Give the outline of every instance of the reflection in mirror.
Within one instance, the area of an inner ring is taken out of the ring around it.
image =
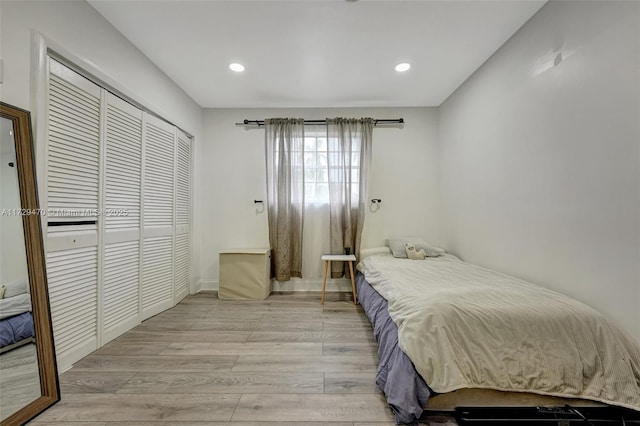
[[[41,394],[30,292],[28,284],[28,276],[22,219],[14,136],[13,121],[0,117],[0,307],[0,419],[4,419],[38,398]]]
[[[29,112],[0,102],[0,363],[0,426],[22,425],[59,400],[60,396],[47,287],[42,238],[36,182],[30,118]]]

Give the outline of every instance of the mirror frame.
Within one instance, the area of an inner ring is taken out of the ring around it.
[[[23,225],[32,308],[40,380],[41,396],[0,422],[1,426],[22,425],[60,400],[60,392],[50,310],[43,241],[35,168],[35,162],[30,114],[28,111],[0,102],[0,116],[9,120],[13,123],[20,198],[23,213],[32,213],[22,215]]]

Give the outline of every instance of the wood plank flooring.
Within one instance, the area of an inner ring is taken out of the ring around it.
[[[24,406],[30,403],[39,397],[41,393],[35,344],[29,343],[4,353],[0,354],[0,419],[6,418]]]
[[[35,426],[51,425],[96,426],[158,425],[165,426],[274,426],[278,425],[327,426],[393,426],[393,418],[384,398],[375,385],[377,351],[371,327],[360,306],[353,305],[348,293],[329,293],[325,305],[320,305],[320,293],[273,294],[266,301],[220,301],[215,294],[206,293],[187,297],[175,307],[152,318],[83,359],[60,377],[62,401],[29,423]],[[421,424],[450,426],[456,424],[450,419],[425,419]]]

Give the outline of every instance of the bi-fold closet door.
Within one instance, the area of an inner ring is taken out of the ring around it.
[[[102,343],[108,342],[139,323],[140,249],[142,174],[143,116],[142,111],[112,94],[106,92],[106,111],[103,164],[103,197],[102,210],[105,214],[99,218],[102,229],[102,300],[101,307]]]
[[[51,58],[49,68],[47,162],[47,264],[55,342],[60,366],[65,368],[148,318],[173,306],[189,293],[189,233],[191,140],[174,126],[137,108]]]
[[[173,272],[174,206],[175,128],[169,124],[153,117],[147,117],[145,124],[145,154],[143,179],[144,183],[143,206],[144,212],[142,254],[142,286],[141,309],[142,320],[148,318],[173,306]]]
[[[190,166],[191,162],[191,140],[182,132],[178,129],[177,136],[176,156],[175,193],[175,257],[174,284],[176,300],[180,300],[189,294],[190,270],[190,204],[191,182]]]
[[[55,61],[50,61],[48,100],[47,187],[46,207],[47,211],[46,265],[55,342],[59,363],[64,366],[64,359],[78,360],[98,347],[98,308],[99,278],[98,234],[97,217],[92,213],[98,211],[100,199],[101,127],[102,92],[101,88]]]

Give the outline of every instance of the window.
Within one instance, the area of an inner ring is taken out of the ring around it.
[[[335,174],[342,173],[342,167],[338,166],[345,162],[340,161],[341,154],[338,150],[337,144],[331,141],[327,142],[326,132],[317,131],[307,131],[305,135],[304,148],[304,176],[305,204],[329,204],[329,173]],[[350,154],[352,167],[350,176],[346,177],[347,181],[352,182],[352,200],[358,200],[359,186],[359,173],[360,153],[359,148],[355,142]],[[331,156],[332,169],[330,172],[328,164],[329,156]],[[345,180],[346,179],[332,179],[337,182]]]
[[[304,172],[305,204],[329,204],[329,193],[327,153],[327,142],[326,135],[319,136],[317,135],[305,135],[304,150]]]

